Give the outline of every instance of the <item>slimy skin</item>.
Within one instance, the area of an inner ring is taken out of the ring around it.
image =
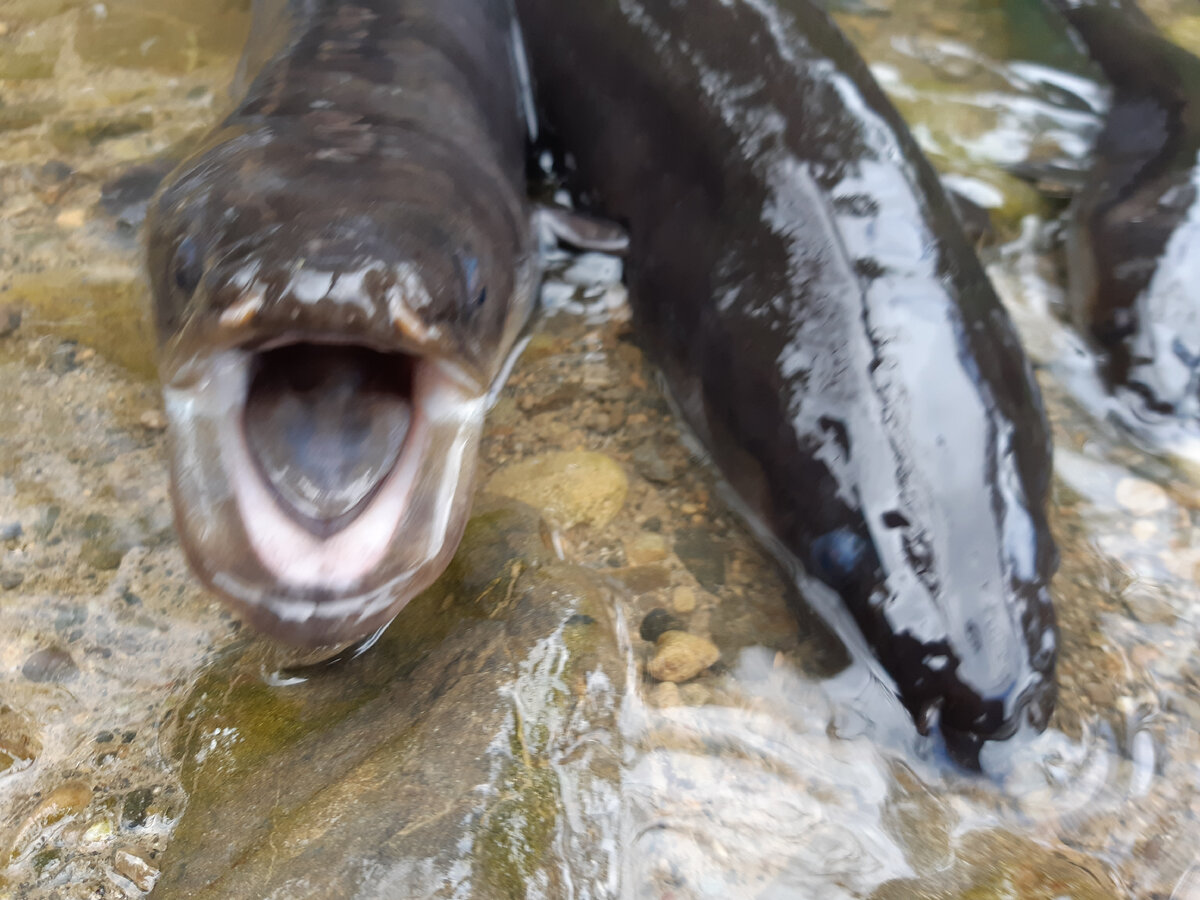
[[[1100,354],[1100,371],[1107,387],[1120,400],[1121,418],[1137,434],[1162,447],[1200,459],[1200,60],[1163,38],[1136,5],[1126,0],[1052,0],[1112,85],[1112,106],[1093,151],[1093,167],[1071,210],[1068,253],[1070,311],[1074,323]]]
[[[1026,720],[1043,727],[1053,707],[1057,638],[1048,586],[1057,558],[1044,512],[1051,471],[1049,437],[1039,394],[1012,325],[957,224],[935,174],[858,56],[825,15],[802,0],[588,0],[517,0],[541,113],[567,161],[572,186],[596,213],[617,219],[630,230],[629,277],[637,334],[663,369],[678,404],[758,526],[819,608],[847,612],[921,730],[939,726],[959,759],[974,765],[982,741],[1009,737]]]
[[[259,3],[242,70],[247,89],[234,110],[168,178],[147,212],[148,257],[171,447],[172,491],[180,540],[197,575],[256,627],[286,642],[309,647],[343,644],[378,630],[445,568],[462,534],[472,493],[477,446],[490,391],[502,381],[519,332],[530,314],[539,273],[524,174],[526,129],[519,40],[508,0],[273,0]]]

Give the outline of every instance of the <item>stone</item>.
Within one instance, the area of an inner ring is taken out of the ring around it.
[[[651,693],[651,699],[653,704],[660,708],[664,708],[681,705],[681,696],[679,688],[673,682],[662,682],[655,686]]]
[[[22,313],[18,308],[8,305],[0,304],[0,338],[9,336],[15,332],[20,326],[22,318]]]
[[[616,569],[612,574],[634,594],[646,594],[669,587],[671,578],[669,570],[660,566],[651,565]]]
[[[641,444],[632,452],[631,457],[635,468],[640,475],[649,481],[659,484],[668,484],[675,480],[676,474],[674,468],[663,460],[661,451],[654,442],[648,441]]]
[[[61,683],[72,679],[78,675],[79,670],[70,653],[64,649],[53,647],[36,651],[29,656],[22,667],[22,673],[27,680],[37,683]]]
[[[1143,516],[1153,515],[1166,509],[1170,501],[1164,489],[1158,485],[1142,478],[1121,478],[1116,487],[1115,496],[1117,503],[1134,515]]]
[[[676,612],[685,614],[693,611],[696,607],[696,597],[693,589],[686,586],[677,586],[672,595],[672,606]]]
[[[154,887],[159,875],[159,870],[140,856],[125,850],[118,850],[114,855],[113,865],[116,871],[130,881],[141,891],[148,892]]]
[[[683,627],[681,622],[669,612],[661,608],[655,608],[644,617],[639,629],[639,633],[642,639],[651,643],[657,642],[662,635],[669,631],[682,631]]]
[[[655,654],[647,666],[647,670],[654,680],[678,683],[685,682],[695,677],[718,661],[720,657],[719,649],[710,640],[681,631],[673,630],[665,632],[658,637]]]
[[[628,487],[627,477],[618,463],[608,456],[593,451],[550,452],[506,467],[494,474],[485,487],[493,493],[521,501],[540,510],[557,524],[565,528],[585,523],[600,527],[611,521],[624,505]]]
[[[86,210],[81,208],[73,208],[64,210],[57,215],[55,219],[55,224],[62,228],[69,229],[76,229],[82,227],[86,221]]]
[[[640,566],[660,562],[667,558],[668,552],[665,540],[660,534],[647,532],[625,542],[626,559],[631,566]]]

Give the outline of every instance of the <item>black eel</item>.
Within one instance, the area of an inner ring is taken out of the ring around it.
[[[1068,237],[1069,310],[1074,324],[1100,353],[1100,371],[1106,386],[1120,400],[1120,418],[1137,434],[1167,448],[1200,457],[1200,143],[1200,59],[1165,39],[1132,0],[1052,0],[1051,5],[1065,18],[1112,86],[1112,104],[1093,150],[1093,164],[1071,210]]]
[[[968,763],[984,739],[1009,737],[1024,720],[1043,726],[1052,707],[1056,634],[1047,585],[1056,560],[1044,513],[1051,456],[1041,400],[1011,325],[957,224],[933,172],[856,54],[823,14],[798,0],[589,0],[517,0],[542,114],[582,200],[630,229],[629,279],[639,334],[665,372],[675,397],[750,515],[821,609],[845,609],[921,729],[936,724]],[[537,267],[522,176],[521,55],[507,4],[498,0],[292,0],[280,25],[259,17],[256,77],[234,112],[168,181],[149,213],[149,249],[173,452],[174,493],[181,538],[199,575],[261,629],[309,646],[351,639],[385,623],[444,566],[463,525],[482,414],[529,307]]]
[[[969,764],[983,739],[1007,737],[1025,720],[1043,727],[1052,709],[1057,636],[1048,583],[1058,559],[1045,516],[1052,456],[1040,395],[1011,323],[960,230],[936,175],[859,56],[825,14],[804,0],[589,0],[517,0],[540,111],[566,159],[568,178],[590,209],[626,224],[632,241],[627,270],[638,333],[662,368],[677,403],[754,519],[820,609],[846,608],[920,727],[939,723],[953,750]]]

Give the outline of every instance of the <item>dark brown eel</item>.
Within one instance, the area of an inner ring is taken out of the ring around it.
[[[1112,104],[1093,151],[1093,165],[1072,209],[1068,245],[1070,311],[1074,322],[1100,354],[1100,371],[1107,388],[1118,398],[1120,420],[1152,445],[1200,460],[1200,59],[1165,39],[1132,0],[1052,0],[1112,86]]]
[[[818,608],[847,611],[920,727],[939,724],[959,757],[971,763],[982,739],[1008,737],[1026,717],[1042,727],[1053,706],[1056,633],[1048,584],[1057,559],[1044,512],[1051,471],[1049,437],[1038,391],[1011,323],[955,220],[935,173],[858,55],[825,14],[804,0],[588,0],[517,0],[541,113],[567,157],[572,185],[594,210],[627,224],[632,242],[627,271],[639,335],[663,369],[677,402],[748,510]]]

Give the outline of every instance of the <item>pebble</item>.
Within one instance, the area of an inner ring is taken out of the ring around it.
[[[20,310],[14,307],[0,304],[0,338],[9,336],[17,330],[21,323],[22,315]]]
[[[617,570],[613,573],[633,594],[645,594],[664,589],[670,586],[671,576],[669,570],[659,566],[636,566]]]
[[[1115,492],[1116,501],[1129,512],[1141,516],[1153,515],[1166,509],[1169,503],[1168,496],[1163,488],[1152,482],[1138,478],[1123,478],[1118,482]]]
[[[150,788],[140,788],[129,792],[125,795],[122,806],[121,819],[122,826],[126,828],[138,828],[145,824],[150,806],[154,798],[154,791]]]
[[[711,693],[708,688],[701,684],[694,683],[686,684],[679,688],[680,698],[683,703],[689,706],[702,706],[708,703],[711,698]]]
[[[32,821],[43,827],[59,821],[69,815],[77,814],[87,807],[92,797],[92,791],[89,785],[81,781],[69,781],[54,789],[38,806],[31,817]]]
[[[661,682],[652,690],[651,699],[654,705],[660,708],[676,706],[681,705],[681,696],[679,688],[673,682]]]
[[[682,631],[683,625],[677,618],[663,608],[654,608],[643,619],[639,629],[639,634],[642,639],[651,643],[657,642],[664,633],[672,631]]]
[[[1139,519],[1133,523],[1131,530],[1132,536],[1141,543],[1148,543],[1158,534],[1158,525],[1154,522],[1143,519]]]
[[[687,614],[691,612],[696,608],[696,597],[693,589],[686,586],[677,586],[672,595],[672,605],[676,612]]]
[[[20,586],[24,581],[24,576],[21,572],[10,570],[0,570],[0,589],[8,590],[12,590]]]
[[[630,565],[637,566],[646,565],[666,560],[668,553],[665,540],[662,535],[649,532],[645,532],[625,542],[625,548],[626,558]]]
[[[668,484],[675,480],[675,469],[665,462],[658,446],[653,441],[647,441],[635,448],[631,455],[634,466],[640,475],[649,481],[659,484]]]
[[[148,410],[139,415],[139,422],[144,428],[154,431],[163,431],[168,426],[165,417],[161,411],[157,410]]]
[[[55,219],[55,224],[62,228],[76,229],[83,226],[86,220],[86,210],[82,208],[75,208],[62,211]]]
[[[611,521],[624,505],[629,482],[620,465],[610,457],[596,452],[575,451],[548,453],[505,467],[494,474],[487,484],[487,489],[494,493],[519,500],[541,510],[557,524],[567,528],[584,522],[600,528]]]
[[[61,648],[51,647],[36,651],[27,658],[22,668],[22,673],[27,680],[37,683],[61,683],[69,680],[78,675],[78,667],[69,652]]]
[[[655,680],[668,682],[681,683],[695,677],[718,661],[720,656],[718,648],[709,640],[681,631],[672,630],[664,633],[658,638],[654,657],[648,663],[647,670]]]
[[[113,864],[116,871],[128,879],[140,890],[144,892],[150,892],[158,879],[160,873],[158,869],[136,854],[123,850],[117,850],[114,856]]]
[[[50,354],[47,365],[50,370],[56,374],[64,374],[78,368],[76,357],[77,345],[73,342],[66,341],[59,344]]]

